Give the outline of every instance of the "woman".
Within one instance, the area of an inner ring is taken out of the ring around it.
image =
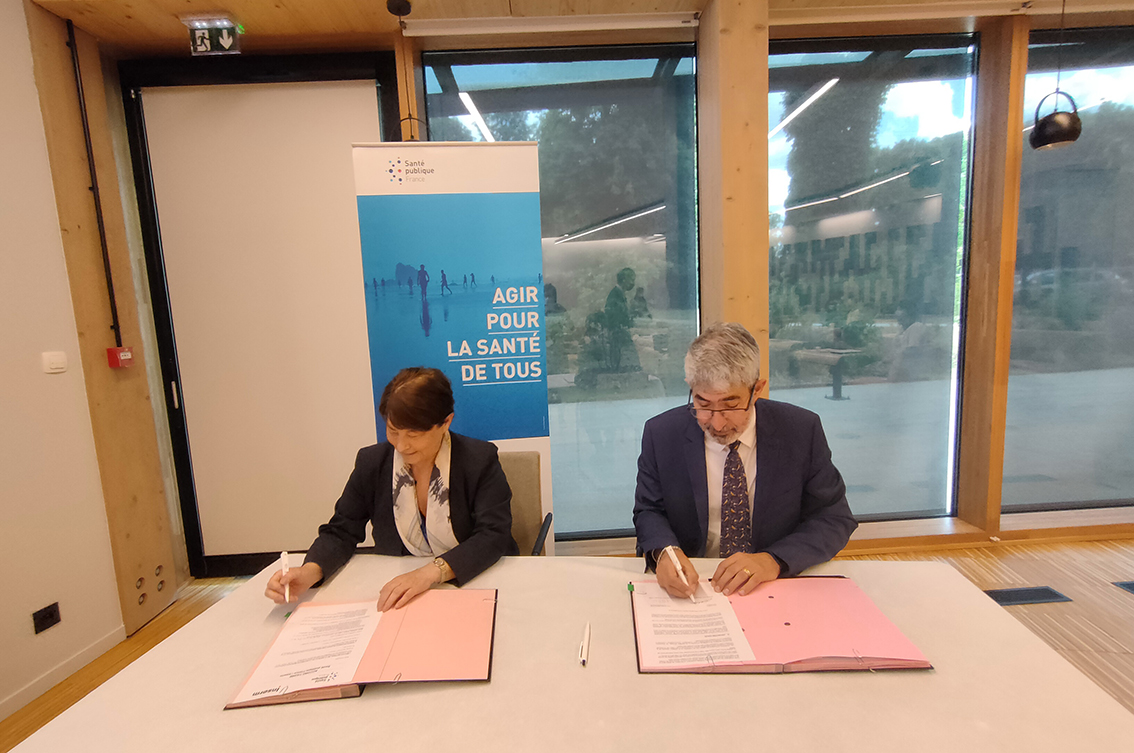
[[[502,556],[519,553],[511,534],[511,492],[493,444],[449,432],[455,402],[448,378],[437,369],[419,367],[402,369],[383,390],[378,409],[386,424],[386,442],[360,449],[352,473],[328,523],[321,526],[302,567],[273,574],[264,593],[276,603],[284,603],[285,585],[289,586],[292,600],[342,567],[365,537],[366,522],[372,522],[375,552],[388,555],[432,557],[430,562],[387,583],[380,592],[378,610],[398,609],[435,584],[452,580],[461,585],[491,566]]]

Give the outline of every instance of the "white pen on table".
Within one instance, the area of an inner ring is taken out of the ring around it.
[[[681,565],[673,550],[673,545],[665,547],[665,550],[676,570],[683,584],[688,587],[689,583]],[[688,596],[691,602],[696,603],[693,593]]]
[[[582,641],[579,650],[579,663],[584,667],[586,666],[589,656],[589,649],[591,634],[591,626],[589,622],[585,626]]]
[[[284,551],[281,554],[282,575],[287,576],[289,572],[288,552]],[[285,581],[285,602],[290,602],[290,583]]]

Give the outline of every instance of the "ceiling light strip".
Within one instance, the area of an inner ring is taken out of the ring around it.
[[[574,234],[570,234],[555,241],[553,245],[557,245],[572,240],[630,221],[665,209],[666,205],[662,205],[646,210],[603,224],[597,227]]]
[[[484,139],[488,142],[495,142],[495,139],[487,124],[476,107],[471,97],[467,92],[462,91],[457,94],[469,113],[473,118]]]
[[[837,198],[842,199],[882,185],[906,176],[910,174],[909,170],[882,180],[839,195]]]
[[[768,133],[768,138],[770,139],[807,108],[809,107],[836,84],[837,84],[840,78],[833,78],[827,82],[817,91],[785,117],[774,127]]]

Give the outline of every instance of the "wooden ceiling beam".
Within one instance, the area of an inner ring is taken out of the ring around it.
[[[189,55],[189,34],[178,16],[221,11],[245,27],[241,44],[244,51],[256,53],[379,49],[394,49],[400,31],[399,20],[388,12],[382,0],[289,0],[285,4],[263,0],[33,0],[37,4],[60,18],[67,19],[122,56]],[[608,14],[698,12],[709,0],[576,0],[568,3],[552,0],[413,0],[412,19],[449,19]]]
[[[36,4],[94,36],[105,47],[124,57],[188,55],[188,32],[177,16],[224,10],[247,31],[241,42],[244,50],[251,53],[394,49],[400,30],[398,19],[388,13],[382,0],[288,0],[284,3],[267,0],[33,0]],[[818,23],[829,28],[833,24],[923,22],[931,21],[961,23],[981,16],[1028,15],[1038,20],[1031,26],[1041,29],[1052,16],[1058,18],[1060,0],[886,0],[768,0],[768,23],[772,27],[806,33]],[[413,0],[412,19],[422,20],[627,14],[700,13],[709,5],[709,0],[462,0]],[[1078,0],[1068,25],[1094,25],[1092,18],[1134,18],[1134,0]],[[496,46],[523,43],[513,34]],[[433,46],[428,40],[422,41],[425,48]]]

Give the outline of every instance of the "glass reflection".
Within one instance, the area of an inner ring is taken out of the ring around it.
[[[558,538],[631,530],[634,482],[644,420],[685,400],[682,358],[697,329],[697,267],[694,49],[692,45],[496,51],[424,54],[429,132],[433,141],[537,141],[539,145],[546,337],[553,490]]]
[[[1134,218],[1130,210],[1134,202],[1134,52],[1130,49],[1131,28],[1067,31],[1064,38],[1060,87],[1076,100],[1083,127],[1080,139],[1067,147],[1037,152],[1024,147],[1014,289],[1013,322],[1002,504],[1013,511],[1134,504],[1134,361]],[[1032,32],[1025,89],[1025,142],[1040,98],[1054,90],[1060,39],[1057,32]]]
[[[771,396],[820,412],[836,461],[845,474],[852,510],[862,519],[932,516],[951,513],[960,312],[975,57],[972,38],[966,35],[772,43],[769,106],[770,283]]]

